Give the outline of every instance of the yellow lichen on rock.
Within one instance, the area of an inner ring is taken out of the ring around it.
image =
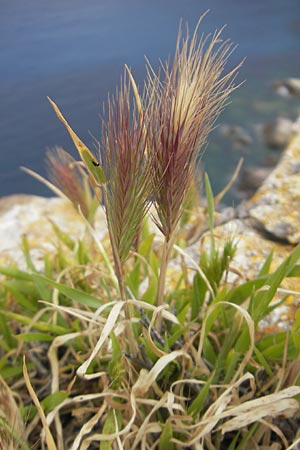
[[[286,241],[292,244],[296,244],[300,242],[300,128],[298,133],[292,140],[287,148],[284,152],[280,162],[272,172],[261,187],[248,203],[249,213],[250,217],[254,220],[254,224],[260,227],[274,236],[274,238]]]

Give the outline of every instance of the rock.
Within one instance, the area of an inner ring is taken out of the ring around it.
[[[269,167],[249,166],[242,169],[239,179],[238,189],[247,195],[248,198],[261,186],[263,182],[271,172],[273,168]]]
[[[271,234],[274,238],[288,242],[292,244],[296,244],[300,242],[300,211],[299,207],[300,203],[300,128],[298,133],[294,138],[286,150],[277,166],[271,173],[261,187],[248,203],[250,217],[254,220],[255,225]]]
[[[263,140],[266,145],[272,148],[281,148],[287,146],[291,138],[295,133],[295,127],[294,122],[289,119],[282,117],[277,117],[274,121],[261,126],[259,129]]]
[[[224,137],[227,139],[231,140],[236,147],[239,148],[249,145],[252,143],[252,139],[248,132],[243,128],[241,126],[224,124],[220,126],[219,131],[219,132],[223,138]]]
[[[31,255],[38,270],[43,264],[43,256],[45,252],[54,251],[57,240],[56,236],[51,225],[50,219],[58,225],[64,232],[68,233],[75,238],[84,234],[86,229],[85,224],[83,220],[70,202],[60,198],[44,198],[36,196],[26,195],[13,195],[0,199],[0,265],[10,265],[16,262],[21,268],[25,267],[24,257],[20,247],[22,235],[26,235],[31,249]],[[96,219],[98,233],[100,237],[106,232],[103,209],[99,208]]]
[[[278,80],[273,83],[273,87],[276,93],[283,97],[285,97],[300,96],[300,78],[288,78],[284,80]]]

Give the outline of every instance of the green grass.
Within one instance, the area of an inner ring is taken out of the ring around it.
[[[300,335],[299,317],[290,330],[256,337],[259,322],[272,311],[272,301],[284,277],[298,276],[299,246],[274,272],[269,273],[272,255],[267,260],[256,278],[246,282],[238,281],[233,285],[226,281],[226,274],[234,260],[235,244],[229,240],[223,249],[217,249],[211,228],[211,246],[194,264],[199,270],[192,268],[183,248],[175,246],[174,251],[182,254],[183,266],[173,270],[166,284],[164,308],[160,310],[155,304],[159,273],[160,257],[155,236],[145,218],[138,252],[129,257],[126,267],[127,301],[134,313],[130,322],[125,318],[124,301],[118,298],[118,292],[101,254],[92,261],[87,250],[85,266],[81,264],[81,254],[61,240],[67,266],[56,264],[58,253],[45,256],[45,273],[36,273],[26,244],[24,249],[29,271],[21,271],[16,267],[0,269],[5,277],[1,284],[1,345],[0,374],[12,387],[23,379],[23,355],[25,355],[31,382],[36,392],[41,389],[39,377],[43,372],[49,381],[39,396],[43,411],[54,420],[52,431],[57,448],[75,437],[65,425],[72,422],[80,443],[91,438],[91,448],[143,448],[180,448],[187,445],[191,448],[235,449],[250,448],[255,438],[258,446],[263,440],[271,444],[278,441],[282,448],[291,442],[276,432],[276,416],[283,415],[290,408],[295,409],[294,399],[300,392],[299,387],[291,394],[288,388],[300,385],[298,375]],[[19,394],[24,405],[23,416],[29,428],[37,413],[25,388],[21,388]],[[231,409],[249,405],[249,409],[237,415],[241,420],[233,423],[233,431],[223,432],[235,415]],[[89,423],[95,437],[85,437],[85,430],[77,425],[76,414],[83,414],[83,423]],[[95,243],[89,240],[90,254],[95,254]],[[258,420],[267,416],[270,428]],[[161,331],[157,331],[156,324],[160,316]],[[91,285],[87,273],[97,282]],[[268,417],[275,407],[274,419]],[[32,431],[27,440],[33,445],[32,436]],[[271,394],[270,404],[263,405]],[[64,435],[57,434],[61,426]],[[60,276],[67,270],[68,277]]]

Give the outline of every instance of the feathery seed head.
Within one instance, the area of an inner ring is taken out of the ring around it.
[[[157,74],[148,63],[146,87],[148,110],[148,148],[152,169],[153,192],[158,216],[157,224],[168,241],[175,230],[182,213],[183,204],[191,183],[198,154],[223,107],[229,94],[234,89],[233,82],[239,65],[226,75],[222,75],[226,63],[233,50],[231,42],[220,40],[221,31],[216,31],[212,36],[202,37],[198,41],[197,33],[201,18],[190,40],[188,33],[183,39],[180,26],[174,59],[171,66],[167,63],[162,64]]]
[[[50,181],[62,191],[70,200],[76,209],[80,206],[82,212],[85,217],[88,218],[91,211],[93,198],[92,192],[92,188],[88,179],[88,175],[85,171],[73,157],[63,149],[60,147],[56,147],[48,150],[46,156],[46,160],[47,170]]]
[[[137,107],[136,101],[132,96],[129,80],[125,73],[120,87],[114,97],[109,97],[108,102],[107,121],[103,123],[101,151],[101,161],[107,181],[104,187],[104,199],[108,226],[113,247],[121,262],[124,263],[140,228],[141,221],[147,209],[147,199],[149,192],[149,171],[147,162],[145,158],[146,138],[144,123],[144,115],[141,109]]]

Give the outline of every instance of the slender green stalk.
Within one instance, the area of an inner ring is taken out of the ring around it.
[[[159,276],[158,281],[158,286],[156,302],[157,306],[162,306],[164,299],[165,288],[166,282],[166,276],[168,264],[172,248],[172,241],[165,239],[162,247],[161,260]],[[156,322],[156,327],[158,332],[161,333],[162,323],[162,316],[159,316]]]
[[[163,301],[165,289],[166,278],[167,268],[171,253],[173,247],[173,243],[174,239],[172,238],[169,240],[165,239],[163,244],[161,258],[161,262],[159,276],[158,284],[157,299],[157,306],[161,306],[163,303]]]
[[[168,241],[165,240],[163,244],[161,256],[161,260],[159,276],[158,284],[157,297],[157,306],[161,306],[163,302],[163,300],[165,285],[166,273],[168,261],[167,252],[168,254]]]

